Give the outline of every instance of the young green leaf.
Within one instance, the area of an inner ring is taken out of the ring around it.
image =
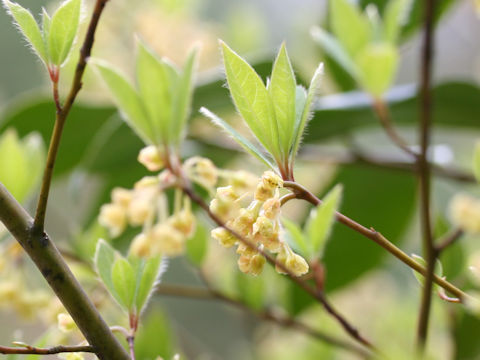
[[[406,23],[408,14],[411,9],[412,5],[412,0],[390,0],[387,5],[385,9],[384,18],[384,37],[385,41],[391,42],[392,44],[396,43],[400,34],[402,26]]]
[[[173,120],[172,115],[173,93],[172,89],[174,85],[171,81],[170,73],[170,69],[149,50],[142,42],[138,41],[138,50],[136,66],[138,86],[140,96],[145,106],[149,118],[155,134],[157,144],[163,142],[168,143],[172,135],[170,132]]]
[[[127,123],[146,144],[156,143],[156,137],[148,118],[144,107],[138,94],[131,84],[117,71],[113,69],[111,65],[103,61],[90,59],[90,62],[99,73],[113,97],[115,102]]]
[[[477,141],[475,145],[473,157],[473,172],[477,182],[480,182],[480,141]]]
[[[276,168],[270,160],[258,149],[249,141],[241,135],[235,130],[226,122],[222,119],[207,109],[202,107],[199,111],[205,116],[211,119],[214,124],[223,129],[246,151],[261,161],[271,169],[275,170]]]
[[[278,54],[273,66],[272,74],[268,90],[272,102],[274,107],[277,124],[282,155],[287,159],[292,144],[294,140],[293,135],[296,113],[295,105],[296,95],[296,82],[294,73],[286,49],[285,44],[283,43]]]
[[[330,15],[332,32],[342,45],[348,54],[353,57],[367,45],[371,37],[371,27],[366,17],[364,17],[359,8],[347,0],[334,0],[330,2]]]
[[[176,89],[173,107],[172,135],[172,140],[178,144],[180,143],[183,138],[186,125],[189,115],[190,115],[192,99],[194,83],[194,75],[198,50],[197,48],[191,49],[191,51],[184,66],[181,76],[179,77]]]
[[[322,48],[327,54],[331,57],[351,76],[355,79],[358,79],[358,70],[356,64],[352,60],[350,56],[342,47],[338,40],[319,27],[312,27],[311,34],[313,38]]]
[[[280,159],[279,140],[279,133],[275,116],[274,108],[267,90],[262,80],[252,67],[243,59],[226,45],[222,42],[224,65],[229,89],[237,109],[253,133],[266,150],[271,153],[274,158]]]
[[[138,280],[136,297],[135,301],[135,305],[138,313],[142,312],[148,300],[155,288],[156,283],[166,267],[165,265],[165,260],[162,260],[159,256],[146,260],[146,261],[143,267],[141,267],[141,272],[137,278]]]
[[[297,89],[297,107],[303,106],[301,116],[297,110],[296,118],[296,122],[294,130],[294,141],[290,155],[293,160],[296,155],[306,126],[308,121],[311,114],[311,107],[316,94],[319,90],[320,85],[320,81],[323,75],[323,64],[320,64],[316,70],[310,84],[307,95],[305,96],[303,88]]]
[[[14,19],[19,29],[24,36],[27,41],[32,47],[32,48],[42,61],[46,64],[48,64],[48,58],[42,34],[36,21],[31,13],[20,5],[12,2],[8,0],[3,0],[4,5],[8,11],[8,12]]]
[[[443,268],[441,262],[437,258],[436,262],[434,274],[440,277],[443,277]],[[427,264],[425,260],[420,256],[412,253],[412,257],[414,260],[425,268],[427,268]],[[423,275],[413,270],[412,271],[415,277],[421,286],[424,286],[425,278]],[[434,286],[438,287],[438,285],[434,284]]]
[[[50,59],[53,64],[60,66],[65,62],[72,48],[79,26],[80,20],[81,0],[66,0],[57,10],[52,17],[50,25],[48,44]]]
[[[186,254],[188,258],[191,262],[197,266],[201,265],[204,259],[207,252],[208,243],[209,237],[209,233],[203,225],[197,223],[196,229],[194,234],[191,238],[187,240],[186,247]]]
[[[323,201],[311,214],[307,227],[308,236],[312,247],[312,252],[315,257],[322,257],[327,240],[329,236],[335,219],[336,213],[340,203],[342,191],[342,185],[337,185],[327,194]]]
[[[392,45],[388,43],[381,44],[375,44],[367,46],[356,58],[356,62],[358,66],[360,75],[359,79],[362,86],[374,97],[380,97],[385,93],[392,84],[397,68],[399,55],[397,49]]]
[[[94,259],[94,263],[96,268],[96,271],[105,286],[112,296],[119,302],[120,302],[113,283],[112,276],[112,268],[116,258],[115,251],[109,244],[102,239],[99,239],[97,243]]]
[[[132,310],[134,302],[136,291],[136,278],[134,270],[131,264],[123,257],[119,257],[115,261],[111,270],[111,275],[113,286],[117,295],[121,305],[128,311]]]
[[[283,217],[282,222],[285,227],[287,231],[289,236],[288,235],[289,244],[293,249],[294,251],[307,258],[311,258],[313,254],[312,253],[312,249],[310,245],[306,240],[304,235],[300,227],[296,223]]]
[[[49,54],[48,47],[49,37],[51,25],[51,18],[45,9],[46,8],[42,8],[42,32],[45,49],[45,50],[47,54],[47,58],[49,58],[48,52]]]

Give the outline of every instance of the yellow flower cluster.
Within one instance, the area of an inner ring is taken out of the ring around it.
[[[133,240],[130,247],[130,253],[139,257],[151,257],[159,255],[171,256],[177,256],[184,253],[186,240],[191,237],[195,230],[196,220],[191,208],[189,199],[177,189],[174,211],[170,215],[165,189],[172,187],[176,180],[175,176],[167,169],[156,176],[148,176],[143,178],[135,184],[133,189],[115,188],[111,193],[112,202],[102,206],[99,217],[99,223],[109,229],[110,236],[115,237],[123,233],[127,225],[143,227],[142,231]],[[193,157],[186,160],[182,167],[184,174],[191,180],[208,189],[213,189],[217,181],[217,170],[210,160],[199,157]],[[160,171],[165,166],[164,155],[156,146],[148,146],[140,151],[138,161],[151,171]]]
[[[211,231],[211,236],[226,248],[237,245],[237,252],[240,256],[238,260],[238,266],[242,272],[254,275],[260,274],[265,263],[265,257],[257,249],[264,249],[278,256],[276,260],[298,277],[308,272],[308,264],[301,256],[295,254],[283,238],[279,219],[281,205],[279,195],[279,188],[283,187],[283,182],[281,178],[271,171],[266,171],[253,191],[241,185],[248,182],[242,180],[242,175],[233,177],[228,186],[218,188],[215,197],[210,204],[210,210],[221,219],[230,228],[246,239],[253,243],[258,248],[254,250],[240,241],[224,227],[219,227]],[[253,192],[253,200],[245,207],[241,207],[246,198],[251,197]],[[283,273],[282,269],[277,267],[278,272]]]
[[[452,200],[450,204],[450,216],[453,223],[464,231],[473,234],[480,234],[480,199],[475,198],[465,194],[457,194]]]

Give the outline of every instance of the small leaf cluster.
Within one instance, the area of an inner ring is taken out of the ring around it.
[[[147,260],[137,258],[132,256],[125,258],[105,241],[100,239],[97,244],[94,260],[97,273],[108,291],[121,307],[125,311],[130,315],[139,316],[146,307],[149,298],[152,294],[158,281],[165,269],[165,265],[160,256],[154,257]]]
[[[332,0],[330,4],[329,16],[332,35],[320,28],[314,28],[311,33],[315,40],[322,46],[323,50],[348,72],[358,83],[362,87],[374,97],[381,97],[392,84],[398,66],[399,54],[396,46],[402,26],[406,22],[408,13],[411,7],[411,0],[390,0],[385,9],[382,20],[379,15],[377,8],[373,5],[369,5],[364,13],[355,5],[347,0]]]
[[[312,103],[319,86],[320,79],[323,72],[323,65],[319,66],[313,77],[308,91],[297,85],[294,73],[284,44],[283,43],[274,63],[271,76],[266,85],[260,77],[248,63],[224,43],[222,41],[223,58],[228,86],[237,110],[244,120],[258,142],[268,155],[236,131],[226,122],[205,108],[199,110],[208,117],[218,126],[222,128],[249,153],[256,157],[272,169],[279,171],[284,179],[292,179],[294,159],[296,154],[309,117]]]
[[[283,219],[283,223],[289,235],[288,239],[291,244],[292,248],[306,258],[310,262],[322,259],[327,242],[334,224],[336,213],[341,201],[342,189],[342,185],[337,185],[326,195],[322,203],[312,210],[303,232],[297,224],[286,219]]]
[[[58,81],[58,70],[67,60],[71,52],[78,30],[80,22],[81,6],[81,0],[65,0],[51,17],[44,8],[42,11],[42,22],[40,27],[31,12],[20,5],[7,0],[3,0],[3,4],[9,13],[13,18],[20,31],[35,53],[45,65],[49,71],[51,77],[54,82]]]
[[[184,129],[190,113],[193,89],[193,77],[197,51],[193,49],[190,53],[182,70],[178,69],[175,65],[166,59],[160,59],[142,42],[138,41],[136,64],[136,86],[132,85],[123,74],[113,68],[111,64],[98,60],[94,61],[95,67],[108,88],[127,123],[146,144],[160,145],[175,149],[179,147],[184,135]]]

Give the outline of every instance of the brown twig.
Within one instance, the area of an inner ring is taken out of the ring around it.
[[[328,302],[323,292],[315,290],[304,281],[295,276],[285,265],[279,262],[264,250],[259,248],[252,242],[239,234],[228,226],[216,215],[210,210],[208,204],[188,186],[182,186],[182,189],[186,195],[190,197],[190,199],[202,208],[217,225],[227,230],[240,241],[251,249],[254,249],[264,256],[269,263],[274,265],[280,269],[296,284],[323,305],[324,309],[334,318],[335,318],[347,333],[354,339],[365,346],[373,350],[375,350],[374,346],[368,340],[363,337],[355,327]]]
[[[453,244],[462,236],[464,232],[460,229],[454,229],[454,230],[447,234],[436,244],[435,249],[436,255],[437,257],[447,248]]]
[[[391,119],[390,113],[386,104],[382,99],[378,98],[373,98],[373,108],[379,119],[381,124],[384,129],[386,133],[395,145],[403,151],[415,159],[417,159],[418,155],[415,151],[412,150],[408,144],[398,133],[395,128]]]
[[[433,42],[434,0],[426,0],[424,3],[425,14],[424,15],[424,37],[421,58],[420,122],[419,126],[420,138],[420,153],[417,160],[418,164],[419,189],[420,193],[420,214],[423,242],[423,250],[424,258],[427,264],[427,268],[420,307],[417,331],[417,344],[419,352],[423,354],[427,338],[434,278],[434,271],[436,260],[436,254],[431,220],[430,205],[430,192],[431,172],[430,165],[428,161],[428,149],[430,141],[432,116],[431,80],[433,56]]]
[[[383,235],[372,228],[369,229],[346,216],[339,212],[336,212],[336,220],[341,223],[367,238],[375,242],[404,263],[411,268],[426,277],[427,270],[422,266],[383,236]],[[301,185],[297,183],[296,182],[284,182],[284,187],[290,188],[296,194],[297,198],[305,200],[316,206],[322,203],[322,201]],[[468,295],[444,279],[434,275],[433,281],[443,288],[463,301],[469,297]]]
[[[157,289],[158,294],[172,296],[176,296],[206,300],[219,300],[229,304],[242,310],[246,311],[263,320],[269,321],[284,327],[295,329],[309,336],[332,345],[365,357],[371,355],[363,349],[337,338],[317,330],[291,317],[285,315],[281,315],[268,309],[263,311],[256,311],[249,307],[243,301],[228,296],[217,290],[212,288],[208,282],[205,282],[207,288],[181,286],[165,284],[161,284]]]
[[[57,109],[55,123],[48,152],[40,193],[38,200],[34,224],[35,231],[39,234],[43,233],[44,227],[45,217],[52,177],[55,163],[65,123],[76,97],[82,86],[82,79],[91,50],[93,46],[96,29],[103,10],[108,0],[97,0],[92,15],[84,41],[80,51],[80,57],[77,64],[70,91],[62,107],[58,99],[58,89],[54,81],[54,96]]]
[[[82,352],[93,353],[94,351],[93,347],[88,345],[84,346],[65,346],[61,345],[48,348],[39,348],[27,345],[19,347],[10,347],[0,346],[0,354],[22,354],[45,355],[65,353]]]

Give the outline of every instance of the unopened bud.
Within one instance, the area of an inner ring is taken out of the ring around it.
[[[139,154],[137,160],[143,165],[150,171],[158,171],[162,169],[165,165],[163,155],[159,150],[159,148],[153,145],[151,145],[142,149]]]
[[[216,240],[223,246],[227,248],[231,247],[235,244],[237,240],[229,231],[222,227],[219,227],[212,230],[211,233],[212,238]]]
[[[65,313],[59,313],[57,317],[57,323],[59,330],[65,333],[67,333],[73,330],[77,327],[74,321],[70,315]]]
[[[101,207],[100,214],[98,220],[100,224],[108,229],[111,237],[116,237],[121,234],[124,230],[126,226],[126,213],[125,209],[121,206],[116,204],[106,204]]]

